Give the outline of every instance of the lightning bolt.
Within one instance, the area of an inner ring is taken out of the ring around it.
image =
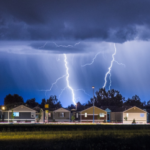
[[[60,94],[59,94],[58,98],[60,98],[60,96],[61,96],[63,92],[67,87],[66,87],[62,89]]]
[[[96,58],[101,52],[100,52],[96,54],[92,60],[92,61],[93,62],[89,63],[86,64],[80,66],[83,67],[84,67],[88,65],[92,65],[94,62]]]
[[[107,76],[110,75],[111,77],[111,71],[113,64],[113,63],[115,60],[114,56],[116,55],[116,47],[114,43],[114,45],[115,51],[112,56],[112,59],[110,67],[109,66],[108,70],[105,75],[104,82],[105,80],[103,87],[104,89],[107,83]],[[111,83],[111,79],[110,77],[110,81]]]
[[[73,47],[79,44],[80,44],[80,42],[76,43],[73,45],[58,45],[54,42],[52,43],[54,43],[56,47],[65,47],[65,48],[69,47]]]
[[[112,55],[112,59],[110,67],[109,66],[108,70],[105,75],[104,82],[105,80],[103,87],[104,89],[107,83],[107,77],[109,74],[110,86],[109,84],[109,89],[110,91],[111,83],[112,83],[111,78],[111,70],[114,62],[115,62],[119,65],[123,65],[125,68],[125,64],[121,63],[120,63],[117,61],[115,59],[116,52],[117,52],[115,43],[114,42],[114,47],[115,51]]]
[[[67,76],[66,77],[67,87],[71,90],[72,96],[72,100],[74,104],[75,105],[76,105],[75,98],[75,96],[73,88],[70,86],[69,81],[69,72],[68,71],[69,69],[67,65],[67,57],[65,53],[64,55],[64,59],[66,71]]]
[[[63,78],[67,76],[65,75],[62,76],[57,79],[56,80],[54,83],[53,82],[50,88],[51,89],[45,90],[38,90],[41,91],[45,91],[45,95],[46,97],[46,92],[51,91],[54,85],[57,84],[58,81]]]
[[[73,91],[82,91],[87,95],[90,97],[92,97],[87,93],[86,93],[84,89],[77,89]]]

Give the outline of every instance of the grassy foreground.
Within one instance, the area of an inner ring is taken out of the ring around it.
[[[149,127],[134,127],[127,127],[113,126],[109,127],[99,126],[87,126],[83,127],[79,126],[68,126],[68,127],[64,125],[54,126],[50,126],[45,125],[45,131],[43,127],[44,126],[32,126],[32,130],[31,131],[31,126],[23,126],[17,125],[19,126],[11,125],[13,126],[0,126],[0,150],[7,149],[21,149],[21,150],[25,149],[29,150],[30,149],[65,149],[63,150],[72,149],[108,149],[117,149],[121,150],[130,149],[143,149],[141,150],[146,149],[144,150],[150,149],[150,131]],[[26,127],[25,132],[22,127]],[[17,129],[18,126],[18,130]]]

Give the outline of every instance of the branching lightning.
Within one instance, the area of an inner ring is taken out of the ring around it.
[[[115,51],[112,56],[112,59],[110,67],[108,69],[107,73],[105,74],[105,78],[104,79],[105,81],[103,87],[104,89],[107,83],[107,76],[110,75],[111,77],[111,71],[113,64],[114,60],[115,60],[114,56],[116,55],[116,48],[114,43],[114,45]],[[111,78],[110,77],[110,79],[111,79]],[[111,80],[110,81],[111,83]]]
[[[83,67],[84,67],[88,65],[92,65],[94,62],[96,58],[101,52],[100,52],[96,54],[92,60],[92,61],[93,62],[89,63],[86,64],[80,66]]]
[[[57,84],[58,81],[63,78],[67,76],[65,75],[64,75],[60,77],[53,83],[52,84],[50,88],[51,89],[45,90],[38,90],[41,91],[45,91],[45,96],[46,94],[46,92],[51,91],[54,85]]]
[[[107,83],[107,77],[109,74],[110,86],[109,84],[109,89],[110,91],[111,83],[112,83],[111,78],[111,70],[114,62],[115,62],[119,65],[123,65],[125,68],[125,64],[121,63],[120,64],[117,60],[116,62],[114,55],[115,57],[116,53],[117,52],[115,43],[114,42],[114,47],[115,51],[112,55],[112,59],[110,67],[109,66],[108,70],[105,75],[104,82],[105,80],[103,87],[104,89]]]
[[[79,44],[80,44],[80,42],[76,43],[73,45],[58,45],[54,42],[52,43],[54,43],[56,47],[65,47],[65,48],[69,47],[73,47]]]
[[[75,105],[76,105],[75,98],[75,96],[73,88],[70,86],[69,81],[69,72],[68,71],[69,69],[67,65],[67,57],[65,53],[64,55],[64,59],[66,71],[67,76],[66,77],[67,87],[71,90],[72,94],[72,100],[74,104]]]
[[[87,95],[90,97],[92,96],[90,95],[87,93],[86,93],[84,89],[77,89],[73,91],[82,91]]]

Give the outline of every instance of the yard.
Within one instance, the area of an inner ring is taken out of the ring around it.
[[[126,125],[128,126],[122,125],[0,125],[0,150],[5,149],[21,149],[21,150],[25,149],[29,150],[30,149],[66,149],[64,150],[71,149],[117,149],[121,150],[130,149],[150,149],[149,143],[150,137],[150,125]]]

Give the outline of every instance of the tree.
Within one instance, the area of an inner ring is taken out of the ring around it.
[[[41,108],[45,108],[44,107],[46,103],[45,97],[44,99],[42,99],[41,105],[40,103]]]
[[[13,110],[12,108],[11,119],[13,120],[15,116],[14,115]]]
[[[103,106],[116,106],[120,107],[122,106],[124,101],[124,97],[119,93],[119,91],[112,89],[107,91],[103,88],[100,88],[102,89],[98,89],[100,90],[96,92],[96,96],[94,98],[94,105],[98,107]],[[85,105],[92,106],[93,104],[93,98]]]
[[[31,98],[33,99],[28,99],[26,102],[26,103],[28,106],[33,108],[34,107],[38,106],[40,104],[36,102],[35,98]]]
[[[38,122],[39,122],[42,116],[42,110],[41,108],[38,116]]]
[[[54,96],[50,96],[50,97],[51,98],[47,99],[46,104],[49,104],[49,108],[61,108],[62,106],[60,102],[60,100],[59,102],[57,98],[54,94]]]
[[[17,94],[11,95],[12,94],[8,94],[4,99],[4,105],[7,106],[8,109],[12,107],[14,107],[14,105],[19,105],[24,104],[23,98]]]
[[[131,100],[129,97],[128,100],[127,99],[124,103],[125,106],[132,106],[143,107],[143,104],[140,100],[139,96],[135,95],[136,96],[132,96]]]

